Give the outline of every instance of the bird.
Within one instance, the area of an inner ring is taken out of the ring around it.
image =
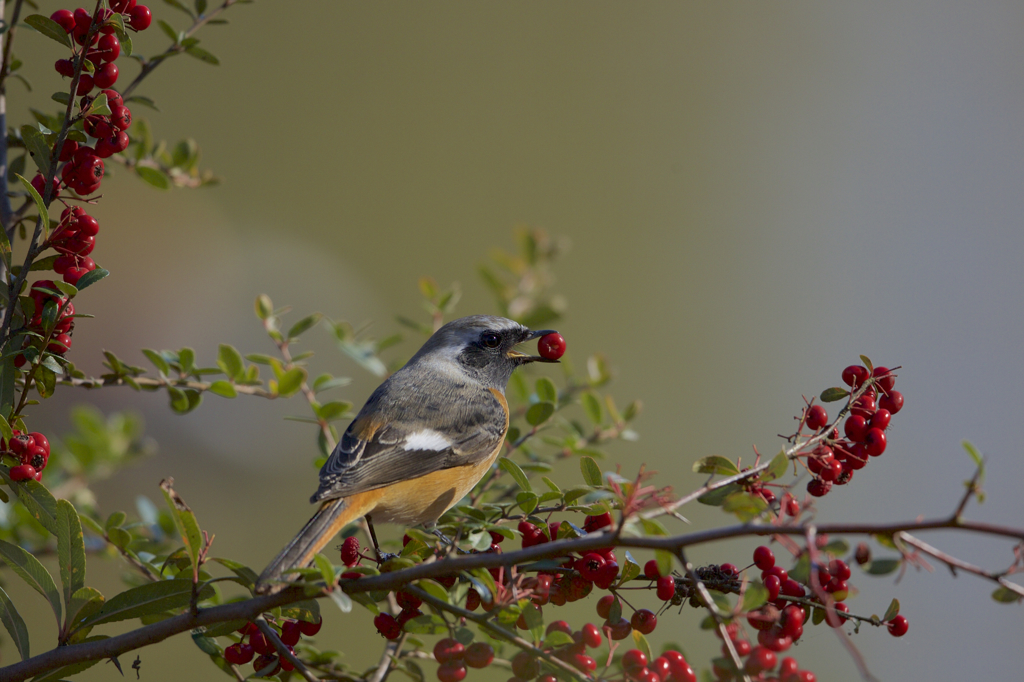
[[[287,587],[287,572],[313,564],[315,556],[348,524],[365,515],[376,548],[373,520],[410,526],[431,524],[466,495],[495,464],[509,426],[509,407],[504,392],[514,370],[528,363],[559,361],[516,351],[517,344],[558,332],[551,330],[534,331],[519,323],[499,316],[473,315],[451,321],[437,329],[405,365],[390,376],[371,394],[319,472],[319,488],[309,501],[319,506],[315,514],[264,570],[256,583],[256,593],[271,594]]]

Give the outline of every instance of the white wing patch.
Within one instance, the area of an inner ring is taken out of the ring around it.
[[[431,429],[425,429],[411,434],[405,439],[404,448],[407,451],[417,450],[438,451],[443,450],[451,446],[450,442],[443,434]]]

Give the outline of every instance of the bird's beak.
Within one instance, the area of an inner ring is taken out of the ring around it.
[[[559,360],[545,358],[538,356],[525,354],[513,349],[507,352],[506,357],[521,364],[533,362],[558,363]],[[557,333],[556,330],[546,329],[548,330],[531,331],[527,332],[518,343],[522,343],[528,341],[539,338],[550,333]]]

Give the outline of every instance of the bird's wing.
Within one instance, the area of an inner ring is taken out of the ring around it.
[[[458,400],[445,400],[446,410],[437,409],[439,395],[418,395],[414,388],[402,393],[400,404],[387,404],[376,392],[348,428],[321,470],[319,490],[310,500],[314,503],[378,488],[397,482],[417,478],[439,470],[477,464],[488,458],[503,441],[508,425],[508,414],[504,396],[497,392],[482,388],[459,392]],[[437,428],[426,428],[427,423]]]

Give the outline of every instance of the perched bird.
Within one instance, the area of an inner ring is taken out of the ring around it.
[[[264,570],[257,583],[257,592],[268,593],[283,590],[286,571],[311,565],[315,556],[345,525],[363,516],[373,520],[409,525],[432,523],[464,497],[493,465],[504,442],[509,423],[509,408],[503,392],[515,368],[534,361],[554,362],[558,360],[525,354],[514,349],[517,344],[555,332],[551,330],[533,331],[507,318],[476,315],[453,320],[438,329],[403,367],[388,378],[374,391],[319,472],[320,486],[310,501],[321,506],[298,534]]]

